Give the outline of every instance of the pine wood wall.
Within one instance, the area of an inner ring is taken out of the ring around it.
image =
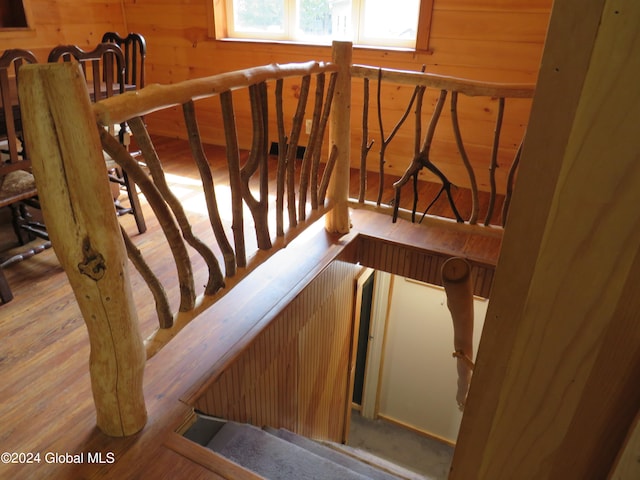
[[[109,31],[121,31],[125,30],[124,11],[120,0],[24,0],[30,14],[32,31],[22,32],[0,32],[0,51],[11,48],[24,48],[32,51],[40,61],[46,61],[48,53],[54,46],[61,44],[76,44],[84,48],[90,48],[99,42],[104,32]]]
[[[168,83],[268,63],[331,59],[329,47],[244,42],[217,41],[210,38],[208,17],[213,0],[28,0],[34,31],[9,35],[0,32],[1,49],[20,47],[32,49],[40,60],[44,60],[49,50],[57,44],[73,43],[88,48],[96,44],[106,30],[142,32],[148,42],[147,83]],[[540,61],[552,0],[435,0],[430,39],[430,53],[357,48],[354,53],[354,63],[413,70],[419,70],[424,64],[429,72],[497,82],[535,82]],[[460,103],[462,131],[471,160],[481,173],[478,179],[480,189],[486,190],[488,182],[485,173],[488,167],[497,100],[463,99]],[[500,174],[507,171],[528,120],[530,100],[507,101],[501,145]],[[438,128],[431,157],[457,185],[467,185],[450,128]],[[400,175],[410,160],[413,150],[413,124],[409,121],[387,151],[387,172]],[[401,116],[412,89],[393,87],[383,91],[383,117],[387,134]],[[214,101],[198,106],[203,138],[210,143],[222,144],[224,139],[218,103]],[[150,115],[148,121],[151,131],[160,134],[184,137],[179,112],[175,110],[161,115]],[[352,166],[359,165],[362,97],[361,84],[355,80],[352,113]],[[236,99],[242,147],[250,146],[250,133],[242,131],[243,125],[251,125],[247,96],[239,93]],[[377,170],[379,145],[376,113],[373,107],[370,112],[370,134],[376,141],[368,157],[368,169]],[[286,90],[287,104],[292,112],[300,84],[288,83]],[[434,104],[436,91],[427,95],[428,104]],[[424,115],[429,116],[429,107],[424,107]]]
[[[465,77],[482,81],[535,83],[552,0],[435,0],[430,41],[431,53],[402,52],[379,49],[355,49],[354,63],[413,70],[419,70],[424,63],[428,72]],[[326,47],[221,41],[210,39],[208,32],[208,0],[123,0],[128,30],[142,32],[147,39],[149,48],[147,73],[149,82],[174,82],[190,78],[275,62],[283,63],[313,59],[329,61],[332,52]],[[468,106],[469,116],[461,118],[461,125],[472,162],[483,171],[488,166],[497,101],[471,101]],[[531,103],[525,100],[507,102],[502,144],[504,151],[500,159],[501,171],[506,171],[524,131]],[[448,127],[437,134],[433,149],[433,160],[442,164],[454,183],[466,185],[456,147]],[[389,173],[400,174],[409,162],[413,151],[413,126],[409,125],[398,134],[398,144],[388,149],[387,166]],[[402,114],[412,90],[392,88],[383,96],[385,127],[387,134]],[[217,102],[199,106],[202,132],[207,141],[222,145],[223,135]],[[362,93],[356,81],[353,97],[352,121],[354,136],[352,142],[352,166],[359,165]],[[183,136],[179,116],[165,115],[148,118],[150,128],[157,133]],[[239,94],[238,126],[247,125],[250,118],[247,103]],[[381,141],[377,140],[369,155],[368,168],[376,170]],[[292,109],[299,85],[289,84],[286,92],[288,103]],[[372,108],[370,129],[373,136],[377,128],[376,113]],[[487,180],[479,177],[480,189],[486,189]],[[250,140],[248,133],[241,140],[247,148]]]
[[[347,398],[352,339],[352,315],[356,274],[360,267],[337,259],[313,280],[228,368],[214,381],[196,403],[195,407],[202,412],[219,417],[261,426],[283,427],[307,436],[337,441],[343,441],[346,413],[350,405]]]

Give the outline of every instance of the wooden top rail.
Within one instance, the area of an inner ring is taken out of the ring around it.
[[[101,102],[94,107],[98,123],[105,125],[117,124],[137,116],[142,116],[172,106],[184,104],[190,101],[210,97],[224,92],[246,87],[268,81],[283,79],[288,77],[303,76],[327,72],[336,72],[338,68],[335,64],[322,62],[310,61],[305,63],[274,64],[250,68],[196,79],[192,79],[169,85],[163,85],[155,84],[146,86],[143,90],[127,93]]]
[[[455,91],[470,96],[481,96],[515,98],[532,98],[535,91],[535,84],[517,84],[505,83],[483,82],[449,76],[412,71],[382,68],[362,65],[353,65],[351,71],[352,77],[365,78],[372,80],[378,80],[381,75],[381,80],[386,82],[435,88],[442,90]]]

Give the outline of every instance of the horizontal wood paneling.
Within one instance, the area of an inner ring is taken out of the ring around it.
[[[348,368],[350,357],[354,280],[359,267],[342,261],[335,261],[316,277],[254,341],[209,387],[195,403],[196,408],[208,414],[240,422],[248,422],[258,426],[283,427],[307,436],[342,441],[344,436],[344,414],[348,402],[347,395]]]
[[[429,53],[356,48],[353,57],[355,63],[418,71],[424,63],[428,72],[462,76],[476,80],[500,82],[536,82],[551,0],[452,0],[435,0]],[[330,61],[331,53],[328,47],[212,40],[208,36],[205,1],[151,0],[143,2],[128,0],[123,3],[129,30],[142,32],[147,38],[149,47],[148,78],[150,82],[175,82],[190,78],[275,62],[283,63],[313,59]],[[469,125],[463,125],[463,136],[470,138],[470,148],[483,152],[480,156],[471,155],[471,162],[484,169],[485,152],[490,151],[491,137],[482,133],[487,126],[477,112],[493,112],[495,101],[484,99],[469,111]],[[506,125],[504,143],[514,149],[528,120],[530,101],[525,101],[512,112],[508,101],[505,119]],[[390,130],[403,110],[412,89],[403,87],[384,99],[384,116]],[[352,114],[352,166],[358,166],[360,143],[361,91],[354,90]],[[402,160],[390,161],[386,172],[400,176],[412,156],[413,140],[400,139],[395,149]],[[221,123],[215,110],[203,112],[203,116],[212,118],[204,140],[219,143],[223,138]],[[440,149],[444,163],[459,162],[455,143],[445,137],[435,148]],[[173,120],[167,117],[159,117],[151,126],[157,133],[170,134],[175,131]],[[467,184],[462,168],[445,166],[454,184]],[[499,163],[506,170],[513,158],[510,153],[501,157]],[[480,181],[480,189],[486,189],[486,182]],[[461,121],[466,114],[461,108]],[[376,170],[375,162],[368,168]],[[425,117],[430,113],[425,105]]]
[[[408,245],[396,243],[362,235],[358,239],[358,248],[357,259],[361,265],[427,283],[442,286],[441,268],[443,263],[450,257],[440,252],[431,252],[427,250],[414,248]],[[472,282],[474,295],[489,299],[495,266],[486,263],[468,260],[472,267]],[[460,237],[455,238],[452,234],[451,239],[460,243],[449,245],[455,250],[462,251],[464,246],[464,239]]]
[[[34,51],[39,61],[45,61],[49,50],[59,44],[75,44],[85,47],[92,46],[98,43],[105,31],[125,31],[125,26],[123,10],[120,0],[31,0],[31,16],[34,30],[28,35],[21,35],[13,38],[3,33],[1,50],[12,48],[24,48]]]

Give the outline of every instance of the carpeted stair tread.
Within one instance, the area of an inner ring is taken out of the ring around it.
[[[370,464],[364,463],[357,459],[308,438],[299,435],[286,429],[274,429],[267,426],[266,431],[280,438],[345,467],[353,471],[360,473],[373,480],[399,480],[401,478],[379,469]]]
[[[367,477],[319,456],[251,425],[227,422],[207,445],[208,448],[244,467],[271,480],[366,480]]]
[[[337,451],[354,458],[364,463],[372,465],[378,468],[391,473],[404,480],[431,480],[432,477],[420,474],[364,450],[346,445],[329,442],[322,442],[326,447]]]

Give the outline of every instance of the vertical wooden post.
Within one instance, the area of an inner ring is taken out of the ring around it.
[[[63,63],[36,65],[21,70],[20,92],[22,119],[46,226],[56,253],[68,276],[88,329],[90,344],[90,372],[98,426],[105,434],[112,436],[129,436],[141,430],[147,421],[142,386],[143,372],[146,359],[144,347],[137,325],[137,319],[128,277],[126,251],[114,210],[97,129],[84,78],[78,65]]]
[[[327,231],[334,233],[347,233],[350,229],[349,209],[348,207],[350,164],[350,142],[351,82],[352,42],[344,42],[334,41],[332,59],[339,67],[330,120],[330,147],[336,146],[338,154],[334,170],[330,180],[328,194],[329,206],[333,208],[327,213],[325,224]]]
[[[451,257],[443,263],[441,270],[443,284],[447,297],[447,306],[451,314],[454,328],[454,356],[457,360],[458,386],[456,400],[460,409],[464,409],[473,367],[473,330],[474,324],[473,291],[471,280],[471,267],[465,259],[460,257]]]
[[[513,479],[607,478],[640,405],[640,334],[638,285],[640,281],[640,188],[639,138],[640,96],[636,95],[640,63],[639,50],[640,3],[635,0],[561,1],[554,4],[514,196],[506,228],[469,395],[452,464],[451,479]]]

